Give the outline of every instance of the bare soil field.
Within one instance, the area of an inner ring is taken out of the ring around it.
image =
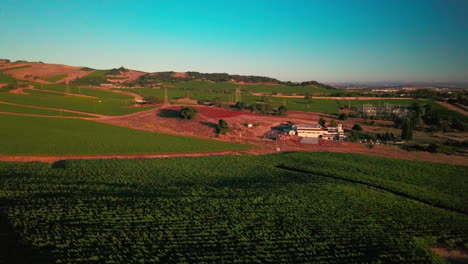
[[[37,82],[42,83],[52,83],[44,80],[55,76],[62,75],[68,75],[62,79],[57,81],[56,83],[71,81],[89,74],[93,71],[83,71],[79,70],[83,67],[77,67],[65,65],[57,64],[51,64],[37,63],[27,63],[11,64],[1,65],[2,69],[13,68],[10,70],[3,71],[17,79],[21,80],[25,80]],[[41,79],[34,79],[34,75],[40,78]],[[24,68],[18,68],[23,66],[31,66]]]
[[[181,78],[189,78],[189,75],[185,72],[176,72],[171,75],[172,77]]]
[[[115,83],[119,83],[125,81],[133,81],[137,79],[141,76],[147,73],[131,70],[128,71],[122,72],[121,71],[119,75],[109,75],[106,77],[111,77],[124,78],[122,79],[108,79],[108,81]]]

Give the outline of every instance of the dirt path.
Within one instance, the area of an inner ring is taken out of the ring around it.
[[[431,250],[436,253],[436,254],[449,261],[449,263],[455,263],[453,264],[460,263],[468,263],[468,250],[466,249],[450,249],[446,247],[431,247]]]
[[[69,116],[60,116],[48,115],[30,114],[20,113],[8,112],[4,112],[0,111],[0,114],[16,115],[25,116],[42,117],[60,118],[69,118],[80,119],[91,120],[95,120],[95,118],[93,117],[87,117]]]
[[[40,109],[44,109],[60,111],[74,113],[92,116],[102,118],[109,117],[105,115],[91,113],[78,111],[63,109],[55,108],[43,107],[27,105],[13,103],[2,101],[0,101],[0,103],[5,104],[21,106],[26,107],[36,108]],[[79,118],[88,119],[87,117],[76,117],[74,118]],[[25,114],[23,115],[27,115],[29,114]]]
[[[447,108],[450,110],[456,111],[466,116],[468,115],[468,112],[463,110],[463,109],[460,108],[448,103],[440,101],[436,101],[438,104]]]
[[[131,159],[154,158],[159,158],[182,157],[198,157],[202,156],[225,155],[236,155],[251,153],[255,153],[250,151],[218,151],[216,152],[203,152],[181,153],[159,153],[139,154],[119,154],[97,155],[33,155],[8,155],[0,154],[0,161],[6,161],[25,162],[38,161],[42,162],[53,163],[62,160],[87,159]]]

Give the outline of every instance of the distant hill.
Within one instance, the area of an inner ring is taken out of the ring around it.
[[[202,80],[216,83],[255,84],[275,85],[298,86],[308,86],[325,89],[336,89],[335,87],[315,81],[299,82],[283,81],[273,78],[261,76],[249,75],[233,75],[226,73],[202,73],[193,71],[185,72],[177,72],[171,71],[150,73],[128,69],[123,67],[106,70],[98,70],[87,67],[79,67],[56,64],[51,64],[40,62],[30,62],[22,60],[13,62],[5,59],[0,59],[0,71],[19,80],[31,81],[45,83],[57,83],[70,82],[77,85],[85,85],[98,86],[104,84],[113,85],[149,87],[161,82],[182,82],[192,80]]]

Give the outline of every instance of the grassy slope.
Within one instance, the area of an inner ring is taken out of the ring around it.
[[[37,106],[71,110],[108,115],[121,115],[128,114],[149,109],[152,107],[146,108],[127,108],[131,105],[130,100],[114,99],[84,98],[85,97],[65,96],[60,94],[50,93],[43,91],[39,91],[29,90],[30,94],[12,94],[5,92],[0,92],[0,101],[4,101],[13,103]]]
[[[16,84],[17,82],[17,80],[11,76],[2,72],[1,70],[0,73],[0,83],[12,84]]]
[[[58,75],[47,78],[45,80],[49,82],[55,82],[60,80],[68,76],[67,74],[61,74],[63,75]]]
[[[62,116],[83,117],[92,117],[92,116],[75,113],[56,111],[57,110],[41,109],[32,107],[13,105],[6,104],[0,103],[0,112],[18,113],[25,114],[43,115],[50,116]]]
[[[404,173],[416,179],[401,181],[404,188],[431,188],[436,198],[442,192],[467,203],[466,196],[460,196],[466,182],[466,175],[460,174],[466,167],[390,160],[359,155],[331,153],[294,153],[266,156],[235,156],[138,160],[79,160],[62,163],[61,168],[53,169],[38,163],[0,163],[0,186],[1,208],[25,240],[34,246],[51,251],[52,255],[66,263],[98,263],[105,260],[114,260],[119,263],[134,263],[142,260],[165,263],[312,263],[439,263],[419,237],[430,237],[434,240],[468,241],[467,216],[449,212],[357,184],[353,184],[316,175],[288,172],[274,167],[285,162],[296,164],[314,163],[310,167],[323,167],[322,162],[326,160],[335,165],[334,174],[346,175],[351,164],[358,163],[374,170],[372,177],[394,186],[399,180],[387,181],[395,175]],[[434,188],[435,182],[443,182],[448,178],[456,181],[446,181],[443,186]],[[438,173],[425,174],[424,165]]]
[[[0,136],[1,146],[0,153],[8,154],[58,155],[89,154],[119,154],[152,153],[199,152],[228,150],[233,149],[245,149],[250,147],[245,145],[233,144],[223,142],[160,134],[109,125],[90,121],[74,119],[63,119],[22,116],[15,116],[0,114]]]

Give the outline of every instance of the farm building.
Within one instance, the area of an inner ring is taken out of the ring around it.
[[[289,132],[290,135],[296,135],[300,137],[311,138],[320,138],[333,140],[336,139],[343,139],[345,136],[342,124],[340,124],[336,127],[329,127],[325,128],[318,124],[317,125],[305,124],[300,125],[296,125],[292,126],[292,128]]]

